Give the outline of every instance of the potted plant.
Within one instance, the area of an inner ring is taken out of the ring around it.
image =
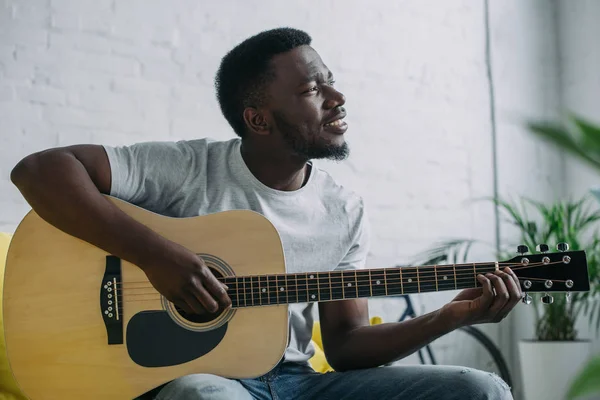
[[[512,259],[516,245],[525,244],[532,250],[539,244],[569,243],[572,250],[586,250],[591,291],[571,294],[569,298],[563,295],[556,295],[552,304],[542,304],[540,300],[542,294],[532,294],[534,300],[531,305],[534,311],[534,338],[520,341],[519,348],[524,393],[527,400],[544,399],[563,399],[574,376],[589,356],[589,340],[578,336],[576,325],[578,319],[585,316],[596,330],[600,329],[600,305],[597,298],[600,290],[600,211],[592,207],[595,203],[587,196],[577,201],[565,200],[546,205],[524,197],[517,202],[501,200],[496,201],[506,222],[517,228],[514,239],[496,255],[499,260]],[[476,242],[466,239],[457,239],[436,245],[417,258],[427,264],[432,263],[455,262],[459,259],[466,260],[470,248]]]
[[[531,132],[546,141],[569,153],[600,173],[600,125],[594,123],[570,112],[563,121],[555,122],[542,121],[530,123],[528,127]],[[600,355],[596,355],[594,359],[588,363],[586,367],[581,370],[573,381],[567,395],[568,400],[593,393],[600,394]],[[593,295],[596,299],[591,311],[599,313],[598,294],[598,285]],[[600,201],[600,188],[591,189],[592,194]],[[596,320],[596,329],[597,331],[600,320]]]

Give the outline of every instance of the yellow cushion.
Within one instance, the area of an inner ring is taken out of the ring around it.
[[[320,322],[315,322],[313,326],[312,340],[315,348],[315,354],[310,358],[309,362],[312,368],[317,372],[323,373],[335,371],[328,363],[325,356],[323,348],[320,326]],[[375,316],[370,319],[370,324],[372,325],[381,324],[383,321],[381,317]]]
[[[3,327],[2,310],[2,296],[0,296],[0,400],[20,400],[25,398],[21,393],[11,373],[7,357]],[[10,234],[0,232],[0,293],[2,293],[6,256],[11,238]]]

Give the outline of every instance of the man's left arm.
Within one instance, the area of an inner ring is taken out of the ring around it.
[[[476,277],[483,287],[464,290],[452,301],[434,312],[407,321],[370,326],[366,299],[325,302],[319,304],[319,316],[325,355],[331,366],[338,371],[376,367],[405,357],[439,337],[461,326],[491,322],[499,322],[512,310],[522,297],[518,277],[507,267],[504,271],[497,271],[493,274],[480,275]]]

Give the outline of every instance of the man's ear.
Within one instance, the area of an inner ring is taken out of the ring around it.
[[[269,125],[265,116],[261,111],[255,108],[251,107],[247,107],[244,111],[243,115],[247,128],[252,132],[261,135],[268,135],[270,132]]]

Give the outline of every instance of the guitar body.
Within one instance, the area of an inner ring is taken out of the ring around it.
[[[24,219],[16,231],[9,248],[4,283],[4,325],[8,357],[14,375],[23,392],[31,399],[132,399],[170,380],[193,373],[206,373],[235,378],[259,377],[273,368],[283,356],[288,340],[288,305],[240,308],[212,321],[202,322],[177,322],[169,312],[168,303],[151,286],[144,273],[136,266],[119,259],[121,282],[114,281],[121,297],[108,297],[106,278],[108,253],[54,228],[32,211]],[[177,219],[161,216],[107,196],[112,201],[127,214],[169,239],[207,258],[207,264],[225,275],[285,274],[284,255],[279,235],[268,219],[252,211],[230,211],[197,217]],[[111,306],[113,344],[109,344],[107,298],[122,302]],[[123,331],[120,342],[116,330],[120,325]]]

